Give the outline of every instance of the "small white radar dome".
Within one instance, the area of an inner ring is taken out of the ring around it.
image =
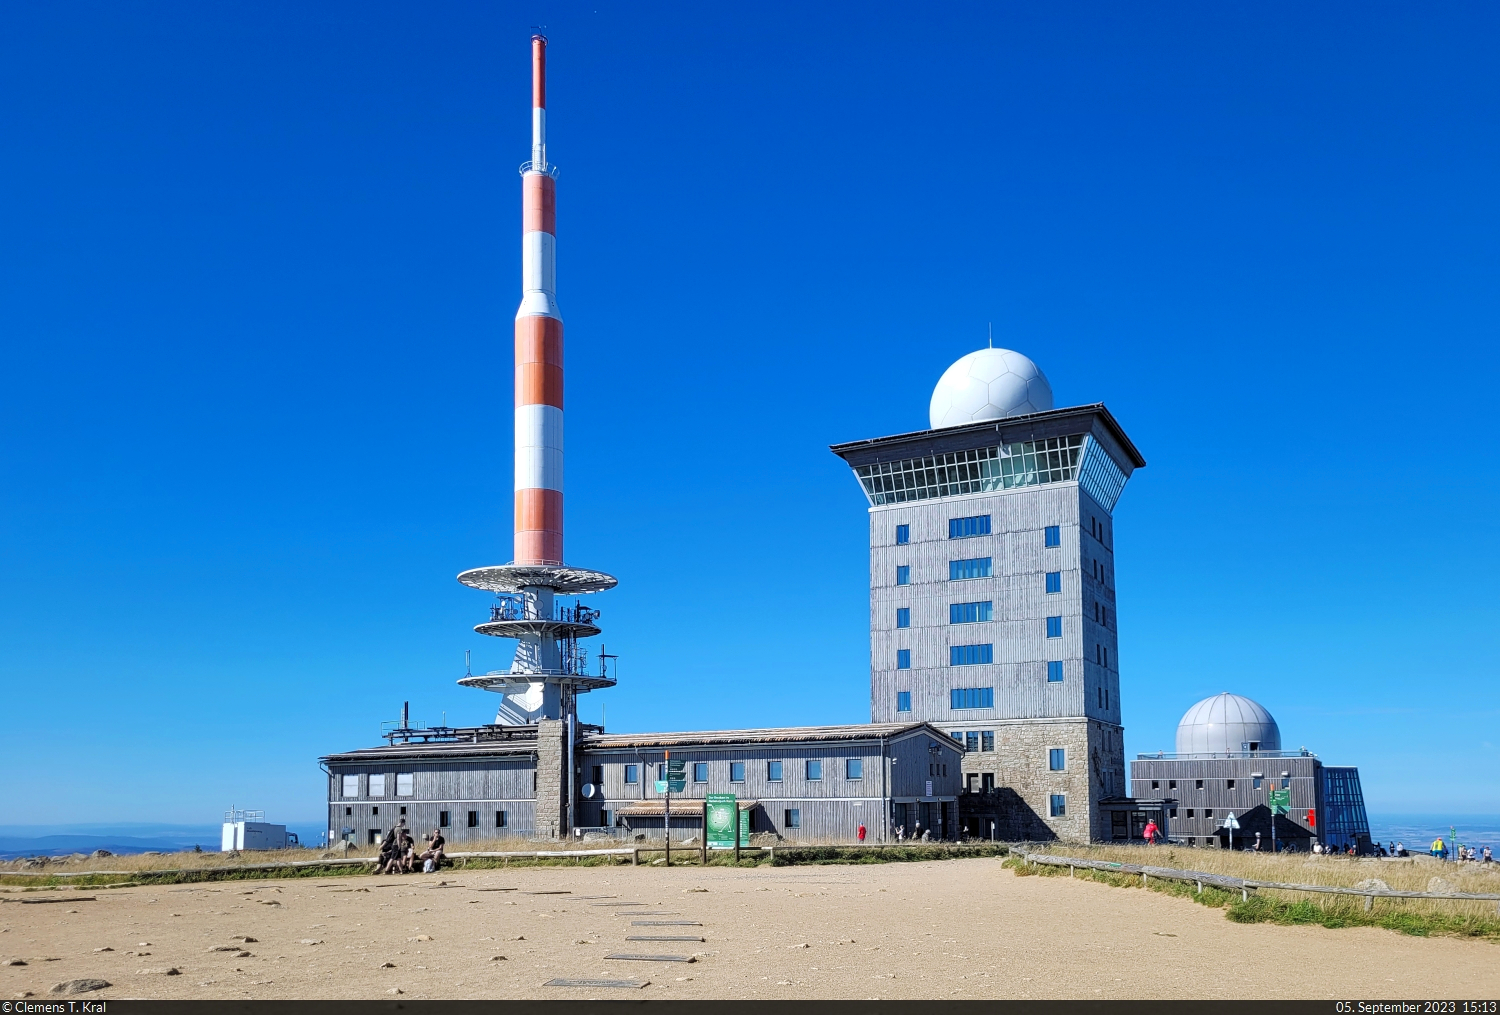
[[[987,348],[963,356],[945,371],[935,387],[930,404],[930,424],[934,429],[1049,410],[1053,407],[1053,397],[1049,382],[1033,361],[1021,353],[1005,349]]]

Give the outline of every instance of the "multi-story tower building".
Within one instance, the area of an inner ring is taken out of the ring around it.
[[[1125,798],[1125,770],[1121,721],[1113,510],[1130,474],[1146,462],[1103,404],[1053,410],[1048,381],[1029,359],[1008,350],[984,349],[960,359],[942,377],[933,396],[929,430],[838,445],[831,448],[853,468],[870,504],[871,721],[928,721],[966,745],[963,819],[973,834],[1013,837],[1108,838],[1111,820],[1102,802]]]

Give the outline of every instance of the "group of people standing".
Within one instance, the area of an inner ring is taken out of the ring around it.
[[[431,873],[437,870],[445,858],[444,850],[445,840],[439,829],[435,829],[424,840],[428,848],[418,853],[414,839],[401,818],[385,836],[381,843],[376,869],[377,874],[415,873],[419,867],[423,873]]]

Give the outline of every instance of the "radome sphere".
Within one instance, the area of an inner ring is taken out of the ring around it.
[[[930,424],[934,429],[1049,410],[1053,407],[1052,391],[1046,377],[1033,361],[1021,353],[1006,349],[986,348],[965,355],[946,370],[937,383],[930,402]]]
[[[1181,754],[1234,754],[1246,749],[1245,744],[1255,745],[1252,750],[1275,751],[1281,748],[1279,728],[1271,714],[1260,704],[1245,697],[1225,692],[1195,703],[1185,714],[1179,724],[1176,736],[1176,751]]]

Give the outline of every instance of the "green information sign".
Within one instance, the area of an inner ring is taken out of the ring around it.
[[[679,778],[669,778],[668,783],[671,792],[676,793],[684,792],[687,780]]]
[[[707,794],[705,810],[705,823],[708,849],[733,849],[735,845],[735,838],[738,810],[736,796],[732,794]]]
[[[685,775],[685,768],[686,762],[681,760],[669,760],[667,763],[667,770],[669,777],[681,777]]]
[[[1290,789],[1274,789],[1269,792],[1268,805],[1273,815],[1290,813]]]

